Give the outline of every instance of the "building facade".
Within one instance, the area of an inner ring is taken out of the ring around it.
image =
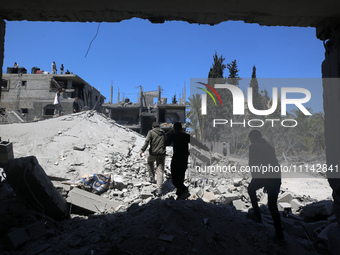
[[[101,95],[99,91],[75,74],[65,74],[35,73],[31,74],[21,73],[8,73],[2,75],[0,95],[0,108],[7,112],[13,111],[26,121],[35,121],[54,116],[54,101],[58,88],[62,88],[62,92],[61,103],[64,109],[64,114],[69,114],[73,112],[73,102],[75,97],[79,97],[79,103],[82,109],[85,110],[93,109],[102,112],[103,110],[102,104],[104,103],[105,97]]]

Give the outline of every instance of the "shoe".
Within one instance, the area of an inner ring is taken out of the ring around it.
[[[258,223],[262,223],[261,215],[259,216],[254,213],[254,211],[250,210],[252,211],[248,211],[248,213],[246,215],[247,218],[253,220],[253,221]]]
[[[176,198],[176,200],[184,200],[188,198],[188,196],[189,198],[191,194],[188,192],[184,192],[184,193]]]

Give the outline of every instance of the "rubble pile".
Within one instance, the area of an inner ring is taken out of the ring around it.
[[[202,254],[307,254],[314,253],[327,254],[327,234],[336,223],[332,211],[331,190],[325,178],[283,179],[278,204],[286,237],[286,242],[280,242],[275,239],[272,219],[267,206],[267,194],[262,190],[257,191],[263,222],[256,223],[246,218],[246,213],[251,206],[247,190],[250,179],[250,174],[204,172],[200,172],[193,168],[193,163],[230,164],[236,167],[246,163],[246,159],[226,158],[217,153],[202,152],[196,147],[189,161],[189,168],[186,174],[186,183],[191,194],[187,201],[175,201],[175,191],[171,182],[170,165],[172,150],[167,147],[165,181],[161,197],[156,197],[153,192],[156,188],[156,184],[150,182],[146,164],[146,157],[140,159],[139,152],[145,138],[130,130],[118,125],[113,121],[95,112],[88,111],[34,123],[0,125],[0,130],[13,144],[15,158],[34,155],[56,188],[69,205],[70,218],[58,221],[32,210],[15,195],[13,190],[3,178],[0,184],[0,197],[2,204],[0,211],[1,230],[0,254],[31,254]],[[105,174],[110,176],[110,185],[99,195],[74,187],[71,183],[84,175]],[[14,220],[10,215],[17,215]]]

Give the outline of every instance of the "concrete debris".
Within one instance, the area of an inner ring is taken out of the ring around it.
[[[160,198],[153,195],[157,185],[150,182],[146,164],[146,157],[140,158],[139,151],[144,142],[144,137],[130,130],[123,128],[104,116],[96,113],[83,112],[76,115],[70,115],[33,123],[13,124],[9,130],[0,125],[0,133],[6,133],[14,145],[14,154],[19,157],[33,154],[49,176],[58,176],[59,180],[53,179],[54,190],[70,205],[70,218],[58,222],[59,228],[47,218],[45,224],[40,221],[31,221],[31,215],[27,214],[25,228],[21,226],[14,228],[9,218],[14,207],[17,212],[27,210],[24,205],[0,206],[0,228],[6,220],[5,236],[12,248],[16,248],[19,254],[129,254],[154,254],[156,250],[161,254],[224,254],[227,249],[229,254],[293,254],[297,252],[308,254],[319,249],[316,244],[314,248],[311,243],[326,242],[325,237],[336,231],[332,228],[332,201],[323,201],[313,193],[291,191],[300,185],[283,183],[278,201],[281,216],[287,241],[283,248],[271,237],[274,230],[271,216],[267,206],[268,196],[262,189],[257,192],[263,223],[259,224],[246,219],[245,213],[251,206],[247,190],[250,180],[249,173],[202,173],[193,168],[193,162],[212,164],[220,162],[237,167],[247,164],[247,160],[226,158],[217,153],[211,154],[193,147],[192,155],[189,159],[189,167],[185,177],[187,185],[192,196],[184,201],[177,201],[169,170],[172,152],[172,148],[167,148],[165,180]],[[63,184],[71,180],[78,180],[84,175],[90,176],[95,174],[110,175],[111,181],[109,187],[99,195]],[[0,181],[0,198],[8,200],[16,196]],[[0,253],[7,255],[13,251],[6,251],[0,241]],[[330,189],[318,193],[330,193]],[[328,181],[320,179],[320,183]]]
[[[292,208],[290,203],[283,202],[279,202],[281,203],[278,203],[278,207],[279,211],[283,211],[290,212]]]
[[[85,150],[85,145],[74,145],[73,148],[74,150],[83,151]]]
[[[103,213],[109,210],[115,210],[119,205],[120,207],[121,203],[113,200],[107,200],[102,197],[92,193],[76,188],[74,188],[68,193],[67,202],[92,212],[95,213]]]
[[[302,209],[302,213],[304,216],[305,217],[311,218],[320,217],[324,217],[326,218],[332,215],[333,209],[333,202],[331,201],[322,201],[307,205]]]
[[[279,194],[278,201],[280,203],[282,202],[289,203],[293,200],[293,195],[289,192],[286,192],[282,193],[280,196]]]

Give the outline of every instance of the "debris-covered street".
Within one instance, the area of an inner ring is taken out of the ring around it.
[[[302,178],[287,178],[283,175],[281,189],[278,200],[285,236],[285,242],[276,240],[271,216],[267,206],[267,194],[261,190],[257,193],[263,218],[262,223],[257,223],[246,218],[246,213],[251,206],[247,188],[251,176],[231,174],[200,173],[189,167],[185,180],[191,194],[187,200],[177,201],[169,169],[172,152],[171,146],[167,148],[165,184],[160,198],[153,195],[157,185],[150,182],[146,166],[146,158],[139,158],[139,151],[144,142],[144,137],[95,112],[88,111],[32,123],[0,125],[0,131],[13,145],[15,159],[34,156],[41,167],[53,184],[53,189],[58,191],[56,197],[67,202],[70,218],[62,220],[48,216],[48,208],[44,208],[45,214],[28,207],[15,193],[9,184],[10,179],[1,178],[0,188],[1,210],[1,254],[8,254],[258,254],[328,254],[327,232],[335,223],[331,190],[326,179],[322,176],[311,176]],[[84,182],[78,181],[86,175],[89,179],[107,177],[107,183],[95,194],[84,189]],[[199,160],[205,157],[210,158],[211,162],[226,162],[220,153],[203,153],[199,158],[192,157],[191,160]],[[20,192],[21,186],[30,185],[25,178],[19,179],[14,188]],[[229,162],[237,166],[246,163],[246,158]],[[50,186],[48,192],[53,193]],[[58,210],[63,207],[59,204]]]

